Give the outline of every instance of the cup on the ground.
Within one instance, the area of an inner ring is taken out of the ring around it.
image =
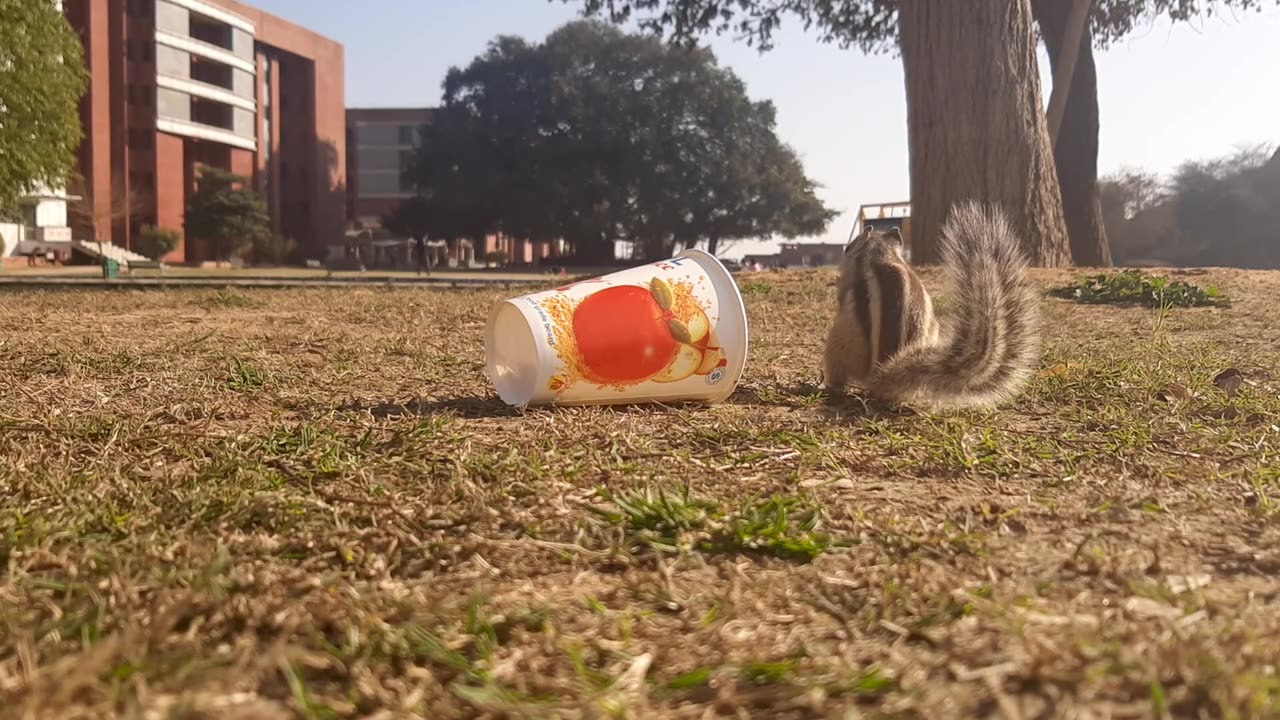
[[[744,302],[730,273],[713,255],[692,248],[666,260],[496,303],[490,314],[486,331],[486,371],[500,398],[509,405],[576,404],[605,404],[688,401],[719,402],[729,398],[741,379],[747,357],[748,331]]]

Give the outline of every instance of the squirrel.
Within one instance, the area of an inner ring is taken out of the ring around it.
[[[1026,277],[1027,262],[1015,233],[1001,209],[967,202],[954,205],[941,231],[941,261],[952,290],[952,310],[939,321],[931,298],[903,255],[903,237],[898,229],[879,230],[868,226],[845,247],[837,283],[837,312],[826,343],[824,381],[829,391],[841,392],[851,380],[876,398],[897,403],[921,402],[937,407],[991,407],[1012,399],[1021,390],[1039,360],[1039,312],[1037,294]]]

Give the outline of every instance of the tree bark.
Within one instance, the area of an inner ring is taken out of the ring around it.
[[[1097,187],[1097,162],[1099,146],[1099,112],[1096,68],[1092,50],[1091,31],[1086,23],[1069,85],[1059,135],[1053,152],[1072,257],[1075,264],[1081,266],[1111,266],[1112,259]],[[1057,74],[1059,61],[1064,58],[1064,39],[1067,34],[1071,3],[1060,0],[1033,0],[1033,11],[1045,42],[1053,72]]]
[[[584,238],[573,243],[573,258],[578,264],[595,265],[608,265],[615,261],[614,245],[604,234],[596,238]]]
[[[1030,0],[900,0],[899,27],[907,97],[912,211],[912,261],[925,264],[938,262],[938,231],[954,203],[970,199],[999,204],[1020,236],[1033,266],[1058,267],[1071,264],[1066,231],[1041,97]]]

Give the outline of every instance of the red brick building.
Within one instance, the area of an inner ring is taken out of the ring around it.
[[[75,237],[128,247],[141,226],[148,223],[181,231],[187,195],[195,186],[198,165],[212,165],[250,177],[256,189],[267,198],[276,232],[296,240],[307,256],[322,257],[328,245],[342,243],[345,220],[345,156],[344,49],[339,43],[269,14],[231,0],[64,0],[64,12],[81,36],[90,82],[81,110],[85,137],[80,150],[79,169],[92,220],[75,223]],[[211,259],[200,238],[187,238],[168,261],[198,262]]]

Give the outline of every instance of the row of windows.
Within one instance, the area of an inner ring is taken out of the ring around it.
[[[356,139],[359,146],[365,147],[388,146],[413,146],[418,144],[419,134],[419,126],[413,125],[368,124],[356,126]]]

